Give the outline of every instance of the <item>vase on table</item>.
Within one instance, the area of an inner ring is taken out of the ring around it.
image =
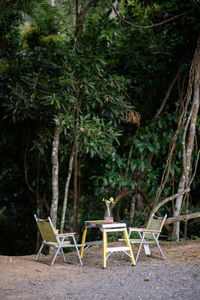
[[[111,209],[110,210],[110,205],[108,204],[106,204],[106,209],[104,215],[104,222],[107,223],[112,223],[113,221],[113,215]]]

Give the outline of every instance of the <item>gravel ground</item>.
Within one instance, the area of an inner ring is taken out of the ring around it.
[[[132,266],[128,258],[121,259],[120,253],[112,254],[108,261],[106,270],[101,268],[101,251],[97,248],[93,247],[87,251],[84,257],[84,267],[77,264],[64,264],[59,257],[53,267],[49,266],[46,263],[34,262],[34,256],[16,257],[8,257],[0,256],[0,300],[22,299],[23,300],[86,300],[119,300],[123,299],[130,300],[138,299],[145,300],[166,300],[170,299],[183,300],[196,300],[200,299],[200,242],[196,244],[176,247],[163,247],[166,257],[165,261],[153,258],[146,257],[142,254],[136,266]],[[75,261],[76,257],[74,253],[69,255],[71,261]],[[45,262],[48,257],[41,257]]]

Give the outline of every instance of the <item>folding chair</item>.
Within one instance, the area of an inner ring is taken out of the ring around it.
[[[61,253],[63,258],[64,262],[66,262],[66,258],[63,249],[64,248],[74,247],[76,250],[81,265],[82,267],[82,261],[79,252],[78,247],[81,247],[85,245],[77,245],[74,232],[70,233],[68,233],[58,234],[54,227],[50,218],[49,216],[47,220],[40,219],[35,215],[34,215],[37,225],[43,239],[42,244],[35,258],[35,260],[39,261],[41,252],[44,246],[52,247],[55,251],[55,253],[51,262],[50,265],[53,265],[57,256],[57,255]],[[72,244],[69,239],[70,237],[73,242]]]
[[[152,214],[149,220],[146,228],[134,228],[130,227],[129,230],[129,235],[130,243],[133,244],[139,244],[139,247],[136,258],[136,262],[137,262],[141,249],[142,245],[144,246],[145,254],[149,257],[151,253],[150,249],[149,244],[156,244],[160,252],[161,256],[160,258],[165,259],[165,257],[159,244],[158,240],[164,224],[167,217],[167,214],[163,217],[158,217],[153,214]],[[138,239],[130,239],[131,235],[134,231],[138,233],[140,238]]]

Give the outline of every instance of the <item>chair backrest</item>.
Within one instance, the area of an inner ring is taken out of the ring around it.
[[[165,222],[167,215],[166,215],[163,217],[158,217],[153,214],[152,214],[149,220],[146,228],[148,229],[155,230],[159,230],[161,231]],[[151,234],[145,234],[145,239],[153,239],[153,238]],[[158,238],[160,234],[161,233],[157,234],[156,233],[156,238]]]
[[[43,240],[47,241],[48,242],[54,242],[58,243],[59,242],[56,237],[55,234],[56,232],[54,228],[51,220],[49,216],[47,220],[40,219],[35,215],[34,215],[38,228],[42,236]]]

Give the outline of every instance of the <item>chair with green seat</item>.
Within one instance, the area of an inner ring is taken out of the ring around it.
[[[129,237],[131,244],[139,244],[139,247],[136,258],[136,263],[137,261],[143,244],[144,250],[146,255],[150,257],[151,253],[149,245],[152,244],[156,244],[160,252],[161,256],[160,258],[165,259],[165,257],[159,244],[158,240],[164,224],[167,217],[167,214],[163,217],[158,217],[153,214],[152,214],[150,218],[146,227],[147,228],[135,228],[129,227]],[[139,238],[137,239],[131,239],[131,235],[133,232],[137,232],[139,234]]]
[[[68,233],[58,234],[54,227],[50,218],[49,216],[47,220],[40,219],[35,215],[34,215],[37,225],[43,239],[42,244],[35,258],[35,260],[39,261],[41,252],[44,246],[52,247],[55,251],[55,253],[50,264],[53,265],[57,256],[57,255],[61,253],[63,258],[64,262],[66,262],[66,258],[63,249],[64,248],[74,247],[76,250],[81,265],[82,267],[82,261],[79,252],[78,247],[81,247],[85,245],[79,245],[76,243],[75,234],[74,232],[70,233]],[[71,238],[72,242],[71,244],[70,240]]]

